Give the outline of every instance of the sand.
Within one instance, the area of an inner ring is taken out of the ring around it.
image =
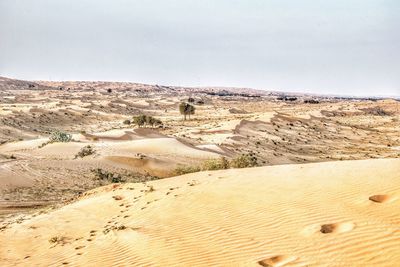
[[[57,210],[34,216],[26,216],[17,223],[12,223],[0,232],[0,266],[7,266],[256,266],[397,266],[400,261],[400,205],[400,159],[372,159],[366,160],[271,166],[246,169],[234,169],[196,173],[151,182],[135,184],[111,185],[89,191],[77,201]]]
[[[196,88],[111,82],[39,82],[15,80],[0,77],[0,266],[332,266],[399,266],[399,229],[400,101],[393,99],[362,99],[296,94],[297,101],[284,101],[280,92],[259,91],[246,88]],[[195,173],[174,177],[179,173],[214,167],[209,161],[224,156],[227,162],[246,156],[253,158],[258,168]],[[153,128],[130,124],[134,116],[145,114],[161,120],[164,125]],[[42,146],[54,130],[72,134],[73,140],[67,143],[56,142]],[[185,121],[178,108],[181,101],[190,101],[196,108],[196,113]],[[88,145],[92,151],[84,155],[80,151]],[[315,100],[314,104],[306,103],[309,99]],[[125,184],[111,184],[122,180]]]

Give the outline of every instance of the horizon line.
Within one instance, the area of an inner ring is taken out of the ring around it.
[[[299,89],[299,91],[290,91],[290,89],[268,89],[256,87],[240,86],[214,85],[183,85],[169,84],[165,84],[146,82],[141,82],[129,80],[107,80],[109,79],[101,80],[79,79],[64,80],[40,79],[24,79],[7,76],[0,75],[0,77],[13,80],[25,81],[36,82],[58,82],[62,83],[67,82],[92,82],[125,83],[129,83],[145,85],[161,86],[172,87],[195,88],[217,88],[221,89],[225,88],[230,89],[246,89],[262,91],[274,93],[291,94],[301,94],[313,96],[321,96],[342,97],[365,98],[383,98],[400,99],[400,95],[368,95],[354,94],[356,95],[339,93],[340,94],[330,93],[320,93],[308,92],[304,89]]]

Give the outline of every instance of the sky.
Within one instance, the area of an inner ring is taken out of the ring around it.
[[[32,80],[86,80],[127,81],[166,85],[247,87],[269,90],[328,94],[378,96],[400,96],[400,1],[396,0],[171,0],[0,0],[0,76]]]

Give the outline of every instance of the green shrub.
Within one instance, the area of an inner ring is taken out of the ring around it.
[[[72,141],[72,136],[71,134],[59,131],[55,131],[57,132],[53,132],[50,137],[50,142],[68,142]]]
[[[181,104],[180,102],[179,109],[180,113],[184,116],[184,120],[186,120],[186,118],[188,115],[190,120],[190,115],[194,115],[195,113],[195,107],[187,103],[183,102]]]
[[[71,134],[59,131],[54,131],[49,138],[49,141],[45,142],[40,145],[39,144],[39,148],[41,148],[47,145],[48,144],[56,142],[71,142],[72,140],[72,136]]]

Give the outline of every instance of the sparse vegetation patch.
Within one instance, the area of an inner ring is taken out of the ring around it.
[[[95,149],[90,145],[88,145],[84,147],[75,155],[75,159],[76,158],[80,157],[81,158],[91,155],[95,153]]]
[[[50,137],[50,142],[71,142],[72,140],[72,136],[71,134],[59,131],[55,131],[57,132],[53,132]]]
[[[202,165],[198,166],[194,166],[182,165],[176,168],[174,172],[175,175],[180,175],[197,172],[202,171],[215,170],[219,170],[233,168],[242,168],[253,167],[258,165],[257,158],[254,154],[250,153],[251,154],[243,154],[238,156],[230,161],[224,157],[217,159],[210,159],[205,161]]]
[[[115,183],[136,182],[143,182],[148,181],[155,180],[159,179],[159,177],[150,175],[149,174],[145,174],[126,172],[113,172],[99,168],[95,168],[97,169],[92,169],[91,171],[94,176],[94,178],[103,182],[106,184],[109,183]]]
[[[385,110],[380,107],[371,107],[373,108],[369,108],[363,109],[363,110],[366,115],[381,116],[391,116],[392,114],[392,113]]]
[[[247,154],[243,154],[231,160],[230,165],[233,168],[244,168],[257,166],[257,159],[255,155],[251,153]]]
[[[48,144],[58,142],[71,142],[72,140],[72,136],[71,134],[60,131],[54,131],[49,138],[49,141],[46,142],[40,145],[39,148],[41,148],[47,145]]]
[[[162,121],[151,116],[145,115],[142,114],[133,118],[133,119],[130,123],[139,126],[137,127],[142,127],[151,126],[152,128],[157,127],[162,127],[163,125]],[[126,124],[125,121],[124,124]]]
[[[93,169],[92,171],[95,175],[97,179],[109,181],[113,183],[120,183],[126,181],[122,178],[121,174],[109,172],[109,171],[101,169],[102,168],[96,168],[98,169]]]

